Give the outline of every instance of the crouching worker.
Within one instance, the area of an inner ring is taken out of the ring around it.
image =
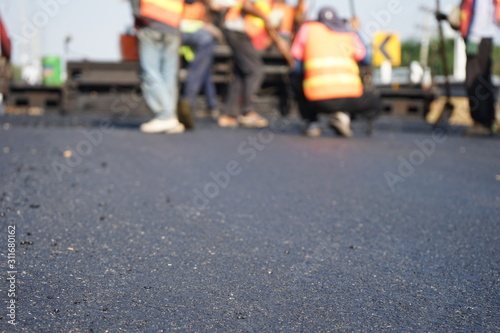
[[[334,113],[329,125],[342,137],[352,137],[352,132],[350,126],[350,115],[358,115],[372,118],[379,114],[382,109],[382,103],[379,97],[370,92],[364,90],[359,71],[358,63],[364,59],[367,53],[366,49],[357,33],[349,29],[333,8],[325,7],[320,10],[318,20],[304,23],[301,27],[292,46],[291,52],[296,61],[296,65],[292,73],[292,84],[295,91],[301,116],[307,123],[305,134],[309,136],[321,136],[321,128],[317,118],[320,113]],[[357,22],[353,20],[351,24],[354,27],[358,26]]]

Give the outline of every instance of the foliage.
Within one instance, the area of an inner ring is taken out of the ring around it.
[[[420,61],[420,41],[412,39],[402,42],[402,62],[401,66],[408,66],[413,61]],[[429,51],[428,64],[431,68],[432,73],[436,75],[443,75],[443,64],[441,58],[440,48],[438,39],[430,40]],[[445,42],[446,57],[448,64],[448,72],[451,76],[453,72],[454,50],[454,39],[447,39]],[[500,46],[495,45],[492,57],[493,61],[493,67],[492,72],[496,75],[500,75]]]

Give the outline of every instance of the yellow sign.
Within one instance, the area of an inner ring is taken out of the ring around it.
[[[388,61],[395,67],[400,66],[401,62],[401,43],[399,34],[395,33],[380,32],[376,32],[374,36],[373,47],[373,60],[372,62],[374,66],[380,66],[383,62]]]

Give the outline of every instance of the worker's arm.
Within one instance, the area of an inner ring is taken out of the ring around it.
[[[295,19],[294,17],[296,27],[300,27],[304,22],[305,12],[305,4],[304,0],[299,0],[296,6],[296,10]]]
[[[354,44],[354,57],[357,62],[367,66],[371,63],[372,57],[371,50],[369,46],[362,37],[359,31],[361,27],[361,24],[357,17],[354,17],[349,20],[350,26],[353,31],[352,35]]]
[[[132,13],[134,18],[134,24],[136,29],[144,27],[147,27],[149,23],[148,20],[141,16],[141,9],[140,11],[141,4],[141,0],[130,0],[131,5],[132,9]]]
[[[355,32],[352,33],[354,44],[354,57],[357,62],[365,63],[365,62],[369,63],[370,61],[367,57],[367,49],[364,43],[359,35]]]
[[[140,1],[142,0],[130,0],[131,5],[132,9],[133,16],[135,17],[139,17],[140,15]]]
[[[303,68],[304,53],[307,39],[308,39],[308,25],[304,23],[300,28],[292,45],[291,50],[291,54],[295,62],[295,65],[292,71],[297,74],[302,74],[304,69]]]

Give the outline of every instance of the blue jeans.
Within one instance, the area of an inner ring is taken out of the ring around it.
[[[205,30],[201,29],[194,33],[182,33],[182,43],[191,47],[195,52],[195,59],[188,64],[186,81],[184,87],[183,97],[188,101],[192,109],[194,109],[196,104],[196,99],[202,87],[204,91],[205,96],[209,109],[215,109],[218,105],[216,95],[216,90],[211,77],[211,68],[213,63],[214,51],[216,44],[214,36]]]
[[[176,111],[178,96],[178,77],[180,37],[177,33],[171,34],[162,34],[154,30],[147,28],[143,28],[138,31],[140,64],[142,77],[142,83],[141,87],[146,103],[158,119],[165,119],[176,118]]]

